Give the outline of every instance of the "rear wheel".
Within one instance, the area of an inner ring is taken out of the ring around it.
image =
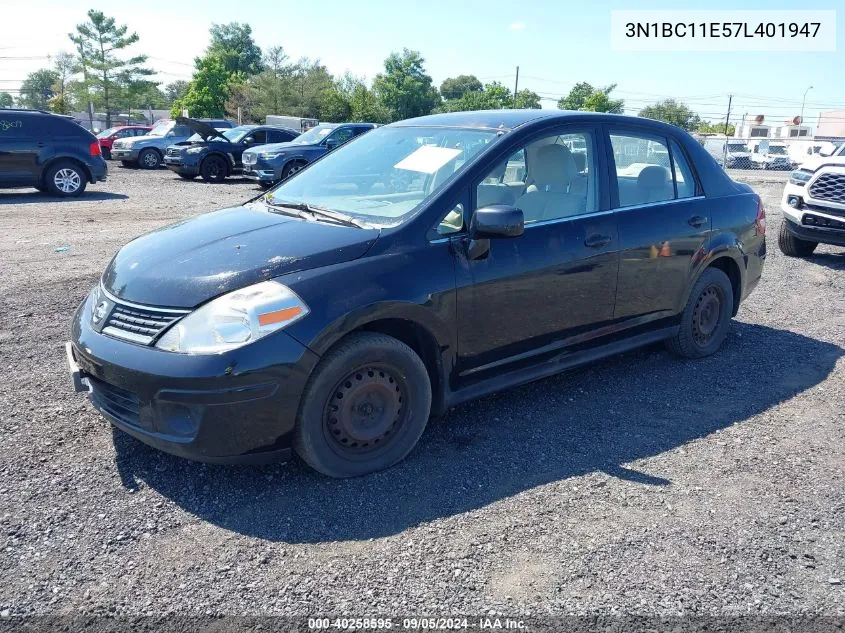
[[[60,161],[49,168],[46,172],[44,177],[44,181],[47,192],[53,195],[63,197],[68,197],[77,196],[84,192],[87,184],[86,176],[83,169],[73,162],[67,161]]]
[[[144,149],[139,155],[139,165],[146,169],[155,169],[159,167],[161,163],[161,156],[156,149]]]
[[[297,453],[309,466],[326,475],[339,478],[363,475],[387,468],[402,460],[415,446],[427,424],[431,405],[431,387],[427,371],[419,356],[405,344],[391,337],[376,333],[358,333],[349,336],[327,353],[317,366],[304,392],[294,436],[294,446]]]
[[[797,238],[791,234],[786,225],[786,221],[783,221],[780,228],[778,239],[778,245],[783,254],[792,257],[807,257],[811,255],[818,245],[818,242],[807,241]]]
[[[208,182],[221,182],[227,177],[227,165],[219,156],[209,156],[203,160],[200,170],[200,173],[203,179]]]
[[[303,161],[294,161],[285,167],[284,171],[283,169],[281,180],[285,180],[294,174],[302,170],[307,164]]]
[[[688,358],[700,358],[716,353],[727,335],[733,311],[733,290],[730,280],[724,272],[715,268],[707,268],[695,284],[681,318],[680,328],[677,334],[666,342],[668,349],[677,355]]]

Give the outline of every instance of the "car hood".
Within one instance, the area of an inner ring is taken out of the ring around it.
[[[800,164],[800,168],[815,171],[824,165],[845,166],[845,156],[830,156],[824,157],[817,155],[809,158]]]
[[[113,258],[102,277],[104,288],[119,299],[150,306],[192,308],[224,293],[285,274],[350,261],[364,255],[377,238],[379,231],[304,220],[268,211],[268,207],[258,202],[209,213],[145,234],[126,245]]]
[[[281,143],[277,143],[261,145],[246,151],[253,153],[259,153],[280,152],[288,150],[302,149],[313,145],[307,145],[290,142],[283,142]]]
[[[130,146],[138,144],[142,144],[146,142],[161,142],[165,140],[163,136],[153,136],[145,135],[136,137],[120,139],[116,140],[115,143],[119,143],[124,146]],[[169,143],[172,139],[167,139]]]
[[[207,123],[180,116],[175,119],[178,124],[184,125],[194,132],[200,135],[203,139],[207,141],[212,139],[219,140],[226,142],[231,142],[223,134]]]

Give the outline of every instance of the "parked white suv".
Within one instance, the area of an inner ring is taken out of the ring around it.
[[[779,235],[779,247],[785,255],[797,257],[806,257],[813,253],[819,243],[845,246],[845,143],[832,156],[815,156],[791,173],[784,190],[781,206],[784,218]]]

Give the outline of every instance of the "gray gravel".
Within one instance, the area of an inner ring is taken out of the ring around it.
[[[0,363],[7,373],[0,402],[0,616],[36,614],[341,614],[345,615],[518,614],[845,614],[845,496],[843,490],[845,399],[845,250],[822,246],[810,261],[788,260],[775,247],[783,175],[743,174],[763,196],[768,210],[769,255],[764,280],[741,310],[721,353],[701,361],[678,361],[658,345],[459,407],[431,425],[413,456],[387,473],[341,482],[318,477],[299,463],[259,468],[206,466],[163,455],[112,429],[69,385],[63,350],[71,314],[119,246],[139,234],[200,212],[243,200],[258,190],[244,180],[216,186],[182,181],[165,171],[147,172],[112,167],[112,177],[78,201],[54,201],[32,192],[0,191]]]

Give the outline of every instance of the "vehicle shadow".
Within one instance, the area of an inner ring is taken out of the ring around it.
[[[542,485],[598,471],[647,486],[669,486],[672,481],[627,467],[623,464],[659,454],[748,419],[825,380],[845,349],[789,331],[736,322],[720,353],[697,362],[674,359],[658,345],[457,407],[442,419],[431,422],[419,445],[405,461],[385,472],[350,480],[331,480],[312,472],[298,460],[288,465],[257,467],[222,467],[189,462],[153,450],[120,431],[114,431],[117,467],[125,487],[149,486],[194,515],[229,530],[273,541],[315,542],[377,538],[401,532],[408,527],[484,507],[496,501]]]
[[[128,195],[108,192],[96,191],[89,191],[83,192],[79,197],[59,197],[40,192],[36,190],[32,190],[25,193],[4,193],[0,192],[0,205],[11,204],[29,204],[53,202],[61,203],[74,202],[84,202],[128,199]]]
[[[811,263],[836,270],[845,270],[845,251],[838,253],[815,253],[808,259]]]

